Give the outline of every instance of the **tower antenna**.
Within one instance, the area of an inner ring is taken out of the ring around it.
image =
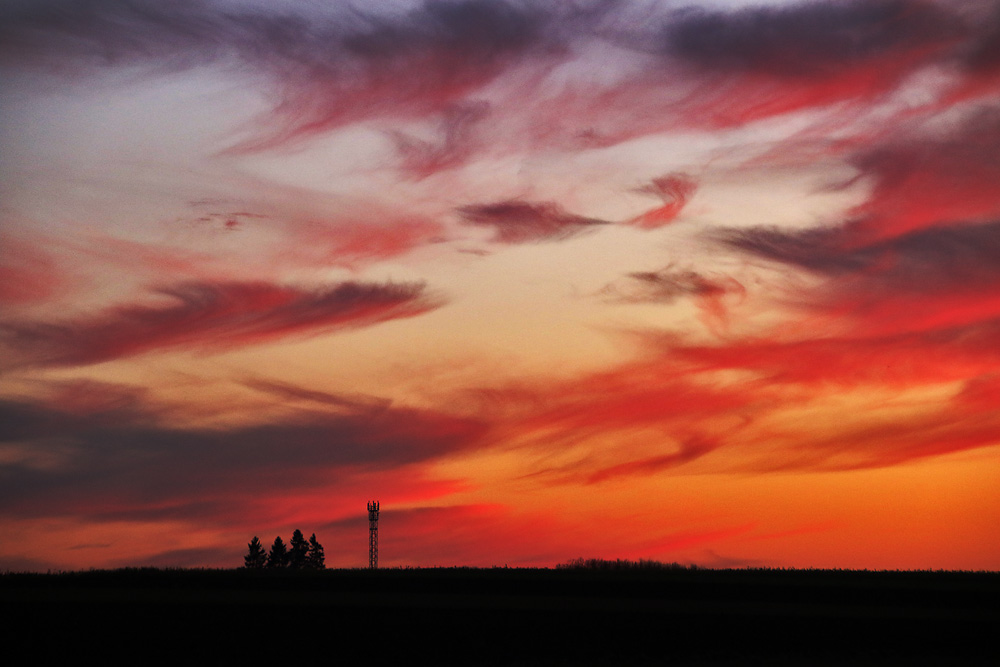
[[[378,569],[378,531],[379,501],[370,501],[368,504],[368,510],[370,531],[369,540],[369,569]]]

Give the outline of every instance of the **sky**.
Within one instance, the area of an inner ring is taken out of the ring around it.
[[[0,570],[240,566],[250,538],[316,534],[332,567],[367,566],[367,501],[381,502],[381,566],[553,566],[579,557],[649,559],[710,567],[1000,569],[1000,141],[1000,1],[820,0],[769,2],[686,0],[177,0],[0,0],[0,518]]]

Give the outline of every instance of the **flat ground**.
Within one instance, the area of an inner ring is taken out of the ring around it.
[[[0,574],[0,603],[15,616],[4,624],[6,649],[25,644],[37,656],[65,654],[139,664],[148,660],[201,664],[219,659],[253,661],[254,667],[266,667],[271,659],[335,665],[394,664],[509,665],[767,665],[1000,664],[1000,644],[993,636],[1000,623],[1000,573],[722,570],[602,571],[525,569],[416,569],[408,570],[331,570],[315,573],[208,570],[124,570],[40,575]]]

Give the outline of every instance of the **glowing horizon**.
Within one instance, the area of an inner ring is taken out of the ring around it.
[[[555,565],[578,557],[645,559],[713,566],[1000,570],[1000,85],[1000,2],[927,0],[671,1],[393,0],[373,9],[345,1],[183,0],[166,9],[148,0],[43,0],[0,8],[0,351],[0,569],[39,570],[137,565],[239,567],[249,539],[317,533],[330,567],[366,566],[368,499],[379,498],[381,565]]]

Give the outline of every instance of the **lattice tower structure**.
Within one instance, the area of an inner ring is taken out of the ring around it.
[[[369,527],[369,569],[378,569],[378,531],[379,501],[372,501],[368,503]]]

